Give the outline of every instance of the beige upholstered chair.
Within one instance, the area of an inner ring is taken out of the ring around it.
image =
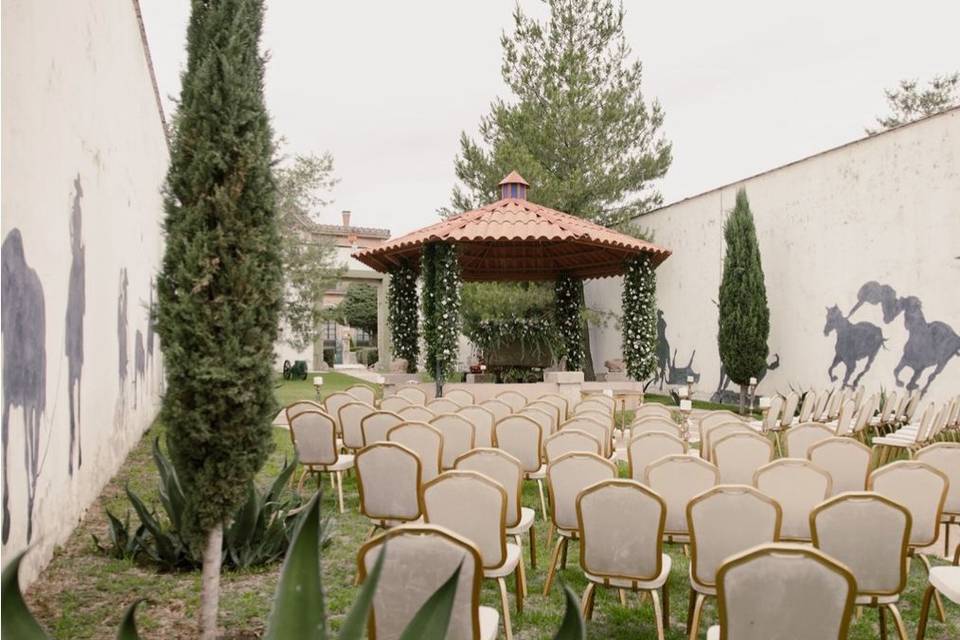
[[[574,429],[588,433],[600,442],[601,446],[601,455],[604,457],[610,457],[612,450],[612,425],[602,423],[586,415],[576,415],[564,423],[561,427],[561,430]]]
[[[441,463],[441,468],[445,470],[453,468],[456,458],[475,447],[475,430],[473,424],[464,417],[453,413],[439,415],[431,420],[429,424],[437,428],[443,436],[443,449]]]
[[[834,420],[838,416],[841,405],[846,395],[846,390],[833,389],[828,397],[824,412],[817,417],[818,422],[828,422]]]
[[[558,564],[565,564],[567,547],[570,539],[578,537],[578,527],[576,509],[576,500],[579,492],[598,481],[616,478],[617,474],[616,465],[606,459],[591,453],[574,452],[566,454],[550,464],[547,469],[547,483],[550,496],[550,512],[551,532],[555,529],[558,537],[551,559],[543,594],[548,594],[553,582]]]
[[[360,401],[372,406],[376,406],[376,393],[372,387],[362,384],[354,384],[346,389],[346,392],[352,395]]]
[[[414,405],[406,397],[395,395],[382,399],[379,407],[381,411],[395,412],[403,408]]]
[[[938,593],[948,598],[956,604],[960,604],[960,545],[955,550],[952,566],[939,566],[931,569],[929,577],[929,585],[924,593],[918,625],[917,640],[924,640],[931,598]]]
[[[960,524],[960,443],[952,442],[941,442],[922,448],[914,456],[917,461],[927,464],[940,471],[948,477],[949,485],[942,512],[941,521],[944,527],[944,555],[949,553],[950,528],[954,525]]]
[[[817,396],[817,400],[811,420],[821,422],[826,419],[827,410],[829,405],[837,395],[837,391],[834,389],[832,390],[826,390]]]
[[[325,413],[326,411],[322,404],[318,402],[307,400],[303,400],[292,403],[284,408],[284,412],[288,426],[294,417],[306,411],[320,411]]]
[[[355,452],[365,445],[361,423],[363,418],[376,412],[375,408],[371,405],[361,401],[356,401],[343,404],[339,410],[339,422],[341,429],[343,446],[347,449]]]
[[[842,436],[850,436],[853,432],[853,423],[856,410],[856,404],[851,398],[843,402],[840,408],[837,420],[827,423],[826,426],[833,428],[835,435]]]
[[[440,472],[443,455],[443,436],[439,429],[424,422],[404,422],[388,430],[387,441],[402,444],[418,455],[421,463],[421,474],[422,482],[427,482],[437,476]]]
[[[428,422],[438,415],[426,407],[419,405],[412,405],[398,410],[395,412],[404,418],[404,420],[414,422]]]
[[[691,499],[718,484],[720,477],[719,470],[712,464],[700,458],[684,454],[675,454],[662,457],[647,466],[643,482],[663,498],[667,506],[664,536],[665,542],[681,542],[685,543],[689,541],[689,531],[686,515],[687,505]]]
[[[552,428],[551,432],[556,431],[561,423],[565,420],[565,416],[562,416],[560,408],[555,404],[542,399],[538,399],[529,403],[525,408],[532,409],[537,409],[546,413],[551,417],[552,424]]]
[[[609,417],[612,418],[614,412],[612,408],[605,403],[597,400],[583,400],[574,407],[574,415],[581,414],[587,412],[596,412]]]
[[[372,533],[378,528],[387,528],[406,522],[417,520],[420,516],[421,463],[417,454],[401,444],[381,441],[366,446],[357,453],[355,460],[361,514],[373,521]]]
[[[615,411],[616,403],[612,395],[608,395],[605,393],[598,393],[594,392],[592,393],[582,394],[580,401],[583,402],[596,402],[605,406],[607,411],[612,415]]]
[[[474,427],[475,446],[480,447],[491,447],[493,442],[493,427],[496,421],[494,414],[487,408],[480,406],[465,406],[456,412],[458,415],[462,416],[472,423]]]
[[[327,414],[335,419],[338,432],[340,432],[340,425],[338,419],[339,413],[339,409],[346,404],[357,401],[358,398],[346,392],[334,392],[325,397],[323,401],[324,409]]]
[[[942,472],[930,465],[923,462],[910,460],[891,463],[873,471],[868,479],[868,489],[885,496],[907,508],[911,516],[912,525],[910,531],[909,552],[920,559],[929,574],[930,563],[926,555],[918,551],[923,548],[935,544],[939,535],[940,524],[949,484],[949,478]],[[945,611],[938,595],[935,600],[940,621],[945,621]]]
[[[667,419],[662,417],[648,417],[632,422],[630,429],[630,433],[631,439],[641,434],[654,431],[661,432],[665,432],[680,438],[682,435],[682,428],[671,419]]]
[[[675,435],[662,431],[648,431],[633,435],[627,447],[627,460],[629,477],[636,481],[643,482],[647,467],[653,462],[665,456],[677,454],[688,454],[688,444]]]
[[[728,435],[736,433],[756,433],[752,428],[743,422],[735,421],[731,421],[720,424],[709,429],[705,432],[704,437],[700,444],[700,456],[707,460],[713,461],[713,444],[720,439]]]
[[[513,410],[511,406],[498,399],[494,398],[483,402],[477,405],[485,408],[493,414],[496,421],[498,421],[512,414]]]
[[[776,429],[785,429],[791,426],[796,419],[797,406],[799,402],[799,395],[794,391],[790,391],[785,397],[782,415]]]
[[[454,413],[463,406],[448,398],[437,398],[427,402],[425,407],[437,415],[448,413]]]
[[[809,448],[814,444],[835,435],[832,429],[821,424],[811,423],[802,423],[785,431],[783,437],[784,455],[794,458],[806,458]]]
[[[781,539],[788,541],[810,541],[809,515],[814,507],[831,495],[832,480],[828,472],[805,459],[781,458],[762,467],[756,471],[753,480],[753,485],[779,503],[782,511]]]
[[[872,452],[870,448],[854,439],[842,437],[832,437],[820,441],[809,447],[807,456],[810,461],[825,470],[831,475],[832,495],[836,495],[848,491],[861,491],[865,490],[871,464]]]
[[[934,428],[941,415],[942,411],[938,411],[936,405],[932,402],[927,404],[916,427],[909,425],[898,430],[890,435],[874,438],[873,443],[874,447],[878,452],[877,467],[881,467],[895,455],[899,452],[905,452],[909,453],[922,447],[930,430]]]
[[[751,487],[743,485],[719,485],[691,499],[686,508],[686,515],[690,530],[690,605],[688,611],[687,627],[690,638],[698,637],[703,606],[707,597],[716,596],[716,574],[725,559],[759,545],[778,542],[782,516],[780,507],[773,499]]]
[[[772,461],[774,457],[774,445],[766,436],[751,432],[737,432],[721,437],[713,442],[711,459],[720,471],[721,484],[751,484],[756,470]]]
[[[375,442],[387,440],[386,434],[392,428],[404,422],[404,418],[398,414],[388,411],[382,410],[369,414],[361,419],[361,429],[365,445],[371,444]]]
[[[366,579],[380,555],[388,547],[379,581],[374,594],[368,624],[368,636],[377,640],[398,640],[415,615],[427,601],[459,568],[460,572],[449,625],[446,636],[447,640],[495,640],[498,631],[499,617],[497,610],[479,605],[482,574],[482,563],[479,551],[473,543],[441,527],[426,525],[404,525],[388,531],[365,543],[358,554],[360,580]]]
[[[444,390],[443,397],[455,402],[462,407],[471,406],[476,404],[475,397],[469,390],[460,388],[445,388]]]
[[[707,640],[846,640],[856,592],[855,579],[849,570],[816,549],[801,545],[774,544],[757,547],[728,559],[717,573],[719,625],[708,630]]]
[[[344,512],[342,484],[342,472],[354,466],[354,455],[340,454],[336,439],[336,427],[332,417],[319,411],[304,411],[296,415],[290,423],[290,433],[299,461],[305,467],[297,489],[302,489],[307,474],[316,474],[319,481],[320,473],[327,472],[333,474],[338,494],[339,511]]]
[[[442,526],[460,535],[474,544],[480,552],[484,577],[496,580],[499,587],[506,639],[512,640],[512,632],[506,582],[504,578],[514,572],[516,579],[516,597],[517,613],[523,613],[523,589],[520,571],[521,552],[518,545],[507,542],[505,522],[507,495],[504,487],[490,477],[474,471],[459,470],[444,472],[432,480],[424,483],[421,492],[423,514],[426,523]]]
[[[505,403],[510,407],[512,412],[517,412],[527,404],[527,398],[522,393],[512,390],[508,390],[500,393],[495,396],[495,399]]]
[[[817,394],[815,390],[811,389],[804,394],[797,420],[800,423],[808,422],[813,419],[817,398]]]
[[[776,429],[780,422],[781,415],[784,407],[784,399],[778,395],[770,398],[770,405],[761,421],[750,421],[749,426],[755,430],[765,433]]]
[[[856,413],[851,430],[850,436],[863,442],[867,442],[867,429],[871,420],[879,405],[879,394],[873,394],[866,399],[859,407]]]
[[[580,563],[588,583],[582,598],[583,615],[588,620],[592,617],[596,585],[641,593],[649,592],[653,601],[658,640],[664,640],[664,630],[669,622],[669,599],[668,582],[671,566],[671,557],[662,551],[662,538],[666,509],[663,499],[650,489],[635,481],[622,479],[611,479],[595,483],[580,491],[576,500],[576,510],[580,541]]]
[[[634,423],[646,418],[651,417],[662,418],[668,420],[673,421],[672,411],[664,405],[657,403],[648,403],[637,408],[634,413]]]
[[[518,546],[522,549],[524,534],[529,533],[530,541],[530,564],[535,570],[537,557],[536,548],[535,513],[533,509],[523,507],[521,502],[523,475],[520,463],[516,458],[498,449],[488,448],[476,448],[460,456],[454,465],[457,470],[465,470],[479,472],[491,478],[501,484],[507,492],[507,506],[505,519],[506,533],[508,537],[512,537]],[[522,561],[519,568],[525,596],[527,592],[525,572]]]
[[[870,492],[849,492],[831,498],[814,508],[810,516],[813,545],[848,568],[855,577],[857,589],[856,604],[862,606],[875,606],[879,608],[881,627],[885,626],[884,607],[893,615],[900,640],[907,640],[905,627],[896,604],[907,583],[908,571],[907,547],[911,528],[911,516],[907,509],[886,497]]]
[[[543,519],[547,519],[547,510],[543,487],[543,480],[546,474],[546,469],[542,459],[543,434],[540,425],[527,416],[517,415],[509,415],[496,423],[494,427],[494,446],[503,450],[513,456],[520,461],[526,479],[537,481]]]
[[[551,394],[544,394],[537,398],[537,401],[546,402],[556,407],[559,413],[558,416],[559,423],[561,423],[567,419],[569,410],[569,402],[565,397],[559,394],[553,393]]]
[[[529,417],[539,424],[545,438],[557,430],[557,425],[554,420],[554,414],[548,412],[541,408],[533,407],[528,405],[514,415],[523,415]]]
[[[544,442],[544,449],[545,459],[547,464],[568,453],[575,452],[589,452],[597,455],[601,455],[601,445],[594,435],[582,430],[569,428],[558,432],[546,438]]]
[[[395,395],[407,399],[412,404],[424,406],[428,399],[428,395],[424,390],[417,386],[410,385],[408,386],[402,386],[397,388]]]

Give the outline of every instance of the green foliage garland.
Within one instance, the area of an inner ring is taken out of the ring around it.
[[[650,257],[643,255],[627,261],[622,293],[622,349],[627,371],[630,377],[638,381],[643,381],[654,372],[657,361],[656,351],[657,343],[656,308],[656,276]]]
[[[584,363],[583,332],[583,310],[584,304],[582,283],[579,279],[563,275],[557,279],[555,286],[555,309],[556,323],[559,336],[561,354],[566,356],[566,368],[570,371],[577,371],[582,369]]]
[[[461,305],[459,265],[455,247],[450,244],[436,242],[426,245],[423,250],[421,272],[423,280],[422,305],[427,373],[435,377],[439,366],[441,376],[444,378],[452,372],[457,362],[461,319]]]
[[[394,357],[407,360],[407,373],[416,372],[420,348],[419,342],[420,336],[417,285],[417,273],[411,265],[406,263],[392,270],[388,290],[388,320],[391,330]]]
[[[533,354],[537,357],[548,353],[551,360],[557,360],[563,349],[556,326],[550,318],[534,318],[514,317],[512,318],[501,318],[479,321],[468,336],[485,358],[489,360],[489,354],[499,349],[519,343],[522,354]]]

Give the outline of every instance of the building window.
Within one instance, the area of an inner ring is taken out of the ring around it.
[[[330,343],[335,343],[337,339],[337,325],[335,321],[331,320],[328,320],[325,322],[323,335],[324,335],[324,341]]]
[[[355,331],[355,340],[357,346],[370,346],[373,342],[373,337],[371,333],[363,329],[357,328]]]

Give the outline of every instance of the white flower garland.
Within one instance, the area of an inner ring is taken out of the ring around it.
[[[656,314],[656,278],[651,259],[645,255],[627,260],[623,284],[622,299],[623,323],[622,349],[627,371],[630,377],[638,381],[643,381],[654,373],[657,361],[656,353],[657,339]]]
[[[391,329],[393,354],[395,358],[401,358],[407,361],[407,372],[411,373],[416,371],[420,348],[419,342],[420,338],[416,271],[408,263],[392,270],[388,290],[388,322]]]
[[[565,355],[567,370],[574,371],[581,370],[585,356],[582,341],[582,320],[583,306],[582,285],[580,280],[566,275],[562,275],[556,280],[555,289],[555,311],[557,328],[560,336],[561,348],[561,355]]]
[[[427,372],[431,375],[436,375],[438,367],[441,375],[445,377],[453,372],[458,360],[458,345],[461,328],[461,307],[459,263],[454,245],[439,242],[426,245],[423,250],[421,270],[424,278],[422,307],[423,313],[424,337],[427,349],[426,358]]]

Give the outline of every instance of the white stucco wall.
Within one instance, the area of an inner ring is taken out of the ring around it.
[[[31,548],[21,577],[29,582],[68,535],[156,415],[163,376],[159,345],[149,320],[153,281],[161,256],[162,186],[169,154],[134,2],[4,0],[2,7],[2,140],[4,524],[3,561],[29,544]]]
[[[885,342],[862,381],[870,390],[895,387],[894,373],[912,333],[915,345],[932,331],[941,336],[906,359],[926,365],[917,383],[923,389],[940,361],[946,365],[929,387],[929,399],[942,400],[960,391],[960,340],[960,285],[960,108],[868,139],[861,140],[662,208],[636,220],[654,232],[654,241],[674,253],[657,271],[657,300],[663,315],[670,367],[676,349],[675,380],[683,384],[687,365],[700,377],[695,387],[700,397],[715,395],[720,382],[720,363],[716,345],[718,292],[724,255],[723,222],[733,205],[737,188],[745,187],[755,218],[771,315],[770,363],[779,355],[779,367],[769,370],[758,391],[765,395],[795,387],[822,389],[843,382],[845,364],[835,367],[836,383],[826,373],[835,356],[836,333],[824,336],[827,308],[836,305],[852,324],[871,323],[854,328],[862,336],[880,330]],[[592,281],[587,288],[587,305],[620,313],[620,278]],[[603,372],[603,361],[620,355],[620,332],[613,325],[592,329],[594,364]],[[885,323],[881,305],[867,301],[852,313],[863,285],[873,282],[862,293],[875,301],[882,295],[903,311]],[[914,372],[909,366],[899,373],[901,382],[908,383]],[[868,358],[862,356],[849,383],[864,369]],[[909,315],[911,331],[904,326]],[[924,321],[919,321],[918,302]]]

